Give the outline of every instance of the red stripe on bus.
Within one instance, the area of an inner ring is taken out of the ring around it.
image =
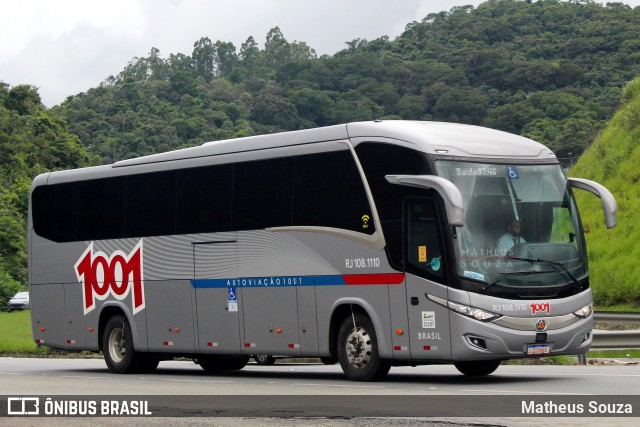
[[[392,273],[390,274],[384,273],[382,274],[367,274],[347,275],[343,275],[343,279],[347,285],[396,285],[404,283],[405,275],[402,273]]]

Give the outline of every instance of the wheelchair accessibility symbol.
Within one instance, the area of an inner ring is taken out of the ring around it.
[[[228,288],[228,311],[231,312],[237,312],[238,310],[238,305],[236,289],[232,287]]]
[[[519,179],[519,174],[516,166],[508,166],[507,172],[510,179]]]

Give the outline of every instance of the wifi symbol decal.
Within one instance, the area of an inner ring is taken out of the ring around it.
[[[368,223],[370,219],[370,216],[365,214],[361,217],[363,222],[362,228],[366,229],[367,228],[369,227]]]

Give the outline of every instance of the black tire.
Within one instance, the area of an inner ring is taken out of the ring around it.
[[[160,361],[158,356],[154,353],[138,353],[141,357],[141,361],[139,365],[138,372],[141,373],[151,373],[155,371]]]
[[[145,353],[134,351],[131,329],[128,321],[125,316],[120,314],[111,317],[106,324],[104,330],[102,337],[102,349],[105,361],[110,372],[121,374],[127,374],[141,372],[149,372],[154,370],[157,366],[157,360],[152,353]]]
[[[221,356],[202,356],[197,359],[198,364],[206,371],[212,373],[223,371],[231,371],[240,370],[245,367],[248,362],[249,358],[248,356],[227,357]]]
[[[332,357],[320,357],[320,361],[325,365],[333,365],[339,362],[338,361],[336,358]]]
[[[268,366],[273,365],[275,364],[276,358],[270,355],[255,355],[253,357],[257,364],[262,365]]]
[[[500,366],[501,360],[484,360],[482,361],[474,361],[460,362],[454,363],[454,366],[463,374],[467,376],[485,376],[491,374]]]
[[[339,330],[337,339],[338,359],[343,371],[348,379],[356,381],[375,381],[383,379],[390,369],[390,362],[380,358],[378,348],[376,333],[370,318],[366,315],[358,312],[354,317],[350,316],[345,318]],[[354,329],[354,319],[356,327]]]

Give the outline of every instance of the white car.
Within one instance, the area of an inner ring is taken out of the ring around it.
[[[10,299],[7,305],[8,311],[30,309],[30,303],[29,292],[25,291],[21,291],[23,292],[19,292]]]

